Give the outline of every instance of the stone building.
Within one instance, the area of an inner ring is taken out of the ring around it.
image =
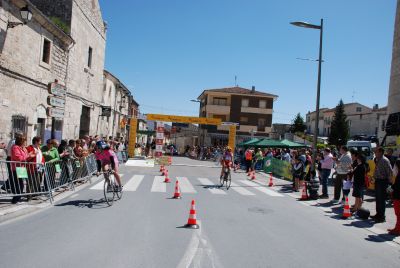
[[[127,137],[127,129],[126,127],[130,118],[137,118],[138,106],[137,102],[134,100],[132,95],[128,88],[116,77],[108,71],[104,70],[104,86],[102,96],[103,111],[108,111],[106,115],[104,112],[102,114],[103,119],[99,123],[98,133],[103,136],[123,137]]]
[[[7,141],[17,130],[26,134],[29,140],[34,136],[38,135],[44,138],[50,138],[52,128],[54,136],[61,137],[62,121],[48,116],[49,99],[48,84],[57,81],[59,85],[67,85],[68,73],[69,52],[74,43],[73,38],[62,30],[39,10],[28,1],[24,0],[0,0],[0,119],[0,140]],[[27,5],[32,13],[32,20],[26,24],[12,27],[13,22],[21,22],[20,9]],[[62,106],[62,99],[58,106]]]
[[[256,91],[255,88],[249,89],[238,87],[231,88],[211,89],[203,91],[201,95],[197,98],[200,103],[200,110],[199,115],[202,117],[215,118],[219,118],[224,122],[238,123],[237,132],[237,143],[254,135],[266,137],[270,135],[272,128],[272,121],[273,103],[279,96],[263,92]],[[206,126],[208,134],[202,133],[203,144],[227,144],[228,138],[229,126],[220,125],[222,126]]]
[[[80,136],[97,134],[98,126],[102,124],[98,120],[106,120],[101,116],[102,110],[103,78],[106,38],[106,26],[103,20],[98,0],[30,0],[34,5],[43,12],[46,16],[63,24],[75,42],[69,51],[68,71],[66,80],[67,96],[63,129],[63,137],[68,138],[76,138]]]
[[[382,129],[384,126],[387,118],[386,107],[380,108],[376,104],[373,108],[357,103],[348,103],[344,105],[344,110],[349,124],[350,136],[359,135],[366,135],[368,136],[377,135],[380,140],[383,138]],[[320,109],[319,128],[318,136],[326,137],[330,135],[331,129],[331,124],[333,120],[335,112],[335,108],[329,109],[323,108]],[[306,123],[307,131],[310,135],[315,133],[315,111],[307,113],[306,118]]]

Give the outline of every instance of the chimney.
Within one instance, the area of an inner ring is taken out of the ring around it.
[[[373,109],[374,110],[378,110],[379,109],[379,105],[378,104],[374,104]]]
[[[251,93],[255,93],[255,86],[252,86],[252,88]]]

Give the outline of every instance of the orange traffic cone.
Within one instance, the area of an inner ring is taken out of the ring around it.
[[[199,224],[198,226],[196,216],[195,204],[195,200],[192,200],[191,205],[191,207],[187,224],[184,226],[187,228],[197,229],[199,228]]]
[[[170,183],[171,181],[168,175],[168,170],[165,170],[165,178],[164,182],[166,183]]]
[[[342,218],[345,219],[346,219],[352,216],[351,211],[350,213],[350,208],[348,200],[348,197],[346,196],[344,207]]]
[[[175,191],[173,198],[176,199],[180,199],[181,197],[181,195],[179,187],[179,182],[180,181],[176,180]]]
[[[302,194],[300,200],[308,200],[307,189],[306,182],[304,182],[303,186],[304,184],[304,186],[302,190]]]
[[[272,173],[270,173],[270,176],[269,185],[267,186],[272,187],[274,185],[273,182],[273,178]]]
[[[164,165],[160,165],[160,172],[163,172],[164,168]]]
[[[255,180],[256,179],[255,172],[256,171],[252,171],[251,176],[251,180]]]

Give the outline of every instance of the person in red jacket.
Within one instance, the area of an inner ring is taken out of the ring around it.
[[[28,170],[29,178],[27,186],[27,192],[40,192],[40,186],[42,181],[45,161],[43,154],[40,148],[42,143],[41,137],[37,136],[32,139],[32,144],[26,148],[29,155],[34,156],[27,159],[28,163]]]
[[[392,193],[393,204],[396,217],[396,224],[394,228],[392,229],[388,229],[389,233],[389,234],[393,235],[398,236],[400,235],[400,160],[398,159],[397,159],[394,166],[395,173],[397,172],[396,176],[394,181],[390,181],[392,182],[392,186],[391,187],[393,192]]]

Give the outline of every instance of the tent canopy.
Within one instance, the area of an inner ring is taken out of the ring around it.
[[[292,148],[302,148],[309,147],[305,144],[303,144],[290,141],[286,139],[279,141],[283,144],[287,146],[285,147]]]
[[[280,148],[287,147],[278,140],[267,139],[263,139],[251,145],[252,146],[259,148]]]
[[[240,147],[251,146],[255,143],[259,142],[261,140],[257,138],[253,138],[245,142],[243,142],[237,145],[238,146]]]

